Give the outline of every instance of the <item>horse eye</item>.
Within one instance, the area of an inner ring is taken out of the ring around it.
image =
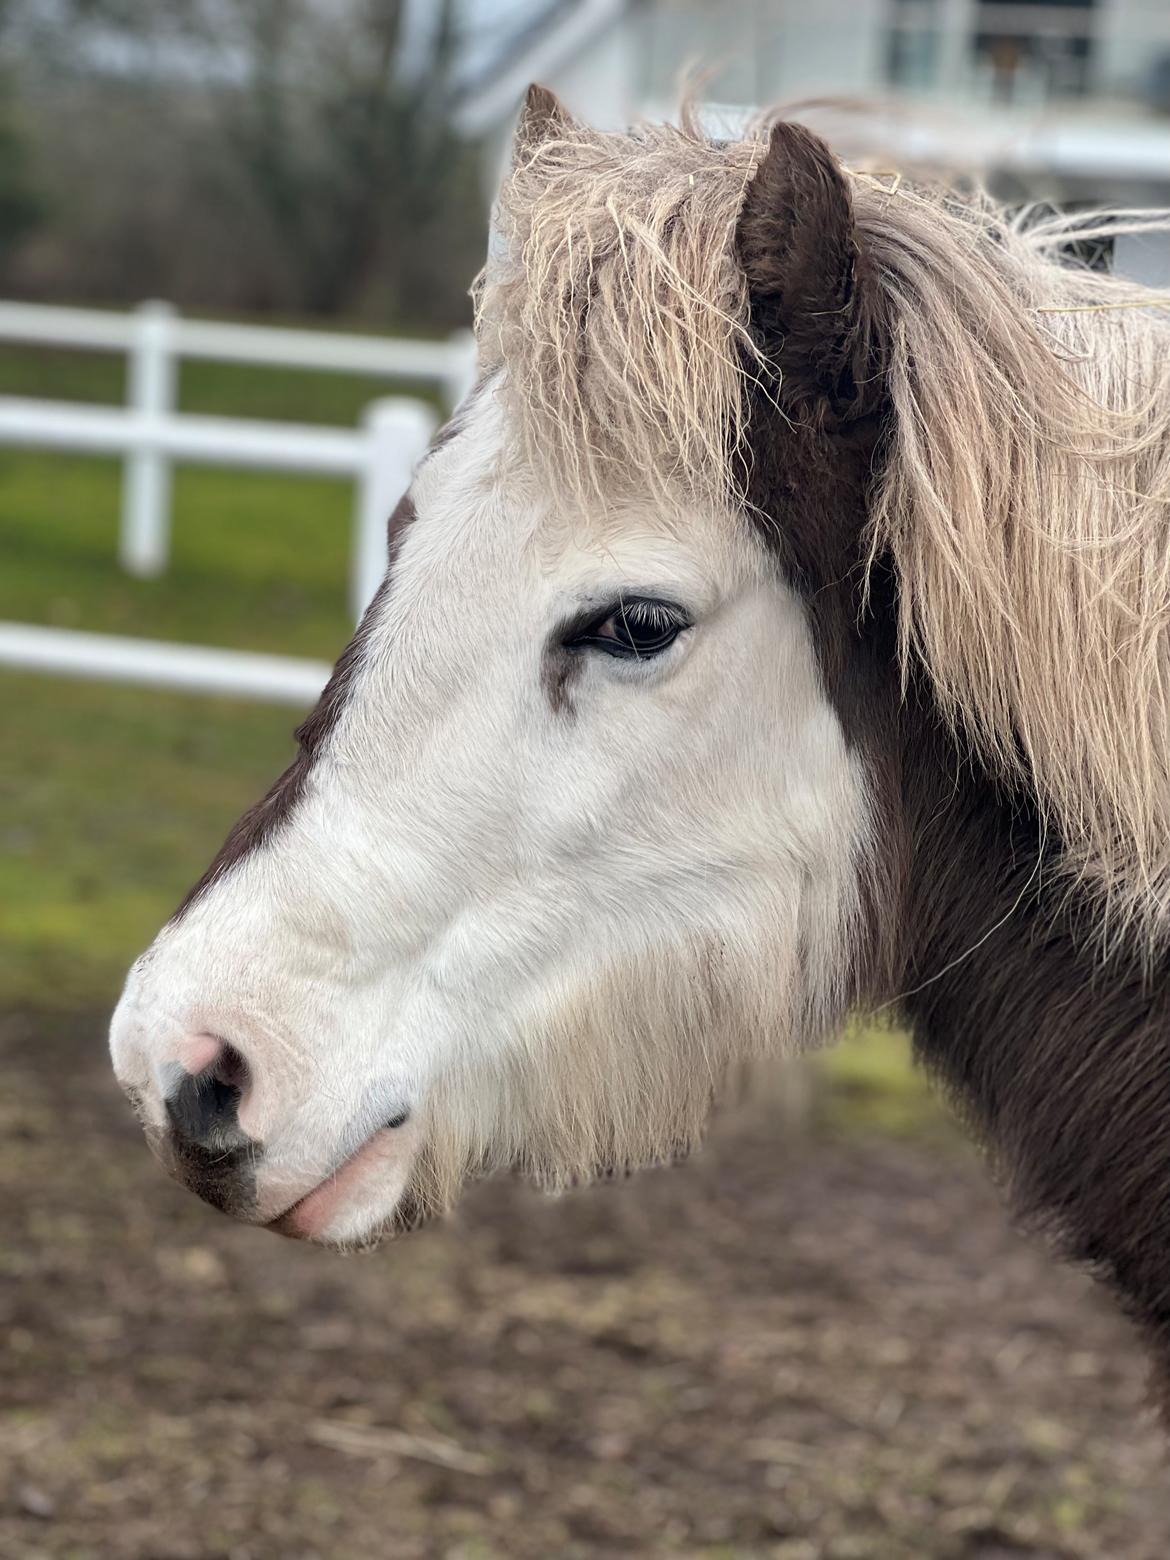
[[[574,635],[569,642],[570,647],[596,649],[613,656],[630,659],[647,659],[663,653],[691,623],[685,612],[675,604],[651,598],[634,597],[621,600]]]

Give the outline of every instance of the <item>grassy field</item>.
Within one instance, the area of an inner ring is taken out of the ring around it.
[[[124,969],[199,874],[236,815],[264,789],[289,758],[296,711],[0,672],[4,735],[0,751],[0,1010],[17,1006],[97,1010],[114,1001]],[[172,567],[160,581],[136,581],[122,573],[115,562],[121,467],[116,462],[4,450],[0,463],[0,618],[334,659],[350,630],[345,598],[352,496],[348,483],[181,467],[175,478]],[[180,400],[183,409],[353,425],[367,401],[390,387],[356,376],[289,373],[194,362],[183,369]],[[912,1130],[931,1115],[921,1083],[909,1073],[903,1037],[865,1034],[833,1052],[826,1061],[833,1109],[849,1121],[857,1113],[887,1131]],[[0,350],[0,393],[117,403],[123,398],[122,360],[97,354]]]
[[[3,673],[4,740],[0,755],[0,1004],[106,1005],[115,994],[127,957],[146,940],[200,869],[234,817],[276,775],[290,753],[291,710]],[[159,581],[132,581],[115,564],[120,474],[117,462],[6,450],[0,460],[0,619],[333,658],[350,631],[344,599],[352,505],[349,484],[207,469],[181,469],[176,473],[172,568]],[[350,424],[382,386],[354,377],[280,374],[196,363],[182,378],[184,408]],[[17,351],[0,354],[0,392],[117,402],[122,394],[120,361],[101,356]]]

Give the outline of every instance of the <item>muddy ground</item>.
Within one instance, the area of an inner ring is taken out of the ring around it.
[[[779,1560],[1013,1560],[1020,1556],[1161,1560],[1170,1555],[1170,1481],[1162,1439],[1144,1410],[1145,1366],[1126,1326],[1081,1276],[1060,1270],[1014,1233],[974,1158],[955,1145],[802,1136],[784,1147],[775,1109],[760,1105],[725,1117],[708,1151],[684,1168],[550,1202],[509,1181],[476,1188],[457,1221],[365,1258],[341,1259],[231,1224],[162,1178],[107,1076],[98,1021],[0,1020],[0,1349],[0,1556],[114,1560],[388,1560],[644,1556],[775,1557]]]

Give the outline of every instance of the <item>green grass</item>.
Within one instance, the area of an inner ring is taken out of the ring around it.
[[[901,1138],[952,1138],[954,1128],[932,1091],[925,1075],[912,1064],[909,1036],[902,1030],[871,1021],[852,1024],[841,1041],[815,1056],[817,1087],[813,1101],[818,1127],[846,1137],[860,1131]]]
[[[6,739],[0,757],[0,1005],[98,1007],[113,1000],[129,959],[141,950],[204,867],[235,816],[267,787],[291,755],[291,711],[29,676],[4,675],[0,682]]]
[[[295,710],[0,672],[0,1006],[95,1008],[112,1003],[129,960],[143,947],[203,869],[236,816],[268,786],[291,756]],[[0,450],[0,619],[334,659],[351,630],[345,600],[353,497],[349,484],[189,467],[176,471],[171,568],[161,581],[132,581],[115,564],[121,469],[117,462]],[[818,1060],[817,1113],[830,1130],[904,1134],[938,1121],[923,1082],[911,1069],[904,1035],[859,1028]],[[187,410],[354,425],[364,405],[387,387],[359,377],[266,371],[199,363],[184,366],[180,401]],[[123,392],[121,360],[100,354],[0,350],[0,393],[119,403]]]
[[[0,1003],[101,1005],[113,999],[125,967],[199,873],[237,814],[264,789],[288,760],[296,711],[56,679],[0,674]],[[176,470],[171,568],[160,581],[133,581],[115,563],[121,476],[118,462],[0,450],[0,619],[334,659],[350,632],[346,595],[353,490],[348,483],[195,468]],[[227,413],[351,424],[382,386],[350,376],[286,374],[193,363],[183,376],[183,406]],[[122,394],[120,361],[104,355],[0,352],[0,393],[117,402]]]
[[[123,574],[116,562],[120,473],[114,461],[15,453],[0,456],[0,617],[60,626],[311,655],[335,652],[347,632],[345,597],[353,501],[347,483],[182,467],[175,475],[171,567],[162,579],[143,583]]]

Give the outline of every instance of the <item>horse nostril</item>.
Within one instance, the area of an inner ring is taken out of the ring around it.
[[[243,1093],[249,1080],[249,1069],[243,1056],[231,1045],[224,1043],[218,1056],[210,1069],[210,1075],[217,1088],[234,1090],[237,1098]]]
[[[240,1146],[248,1140],[237,1120],[238,1105],[249,1080],[247,1063],[239,1052],[225,1043],[220,1043],[203,1071],[192,1073],[186,1071],[175,1089],[165,1100],[166,1112],[176,1136],[183,1142],[207,1149],[228,1150]]]

